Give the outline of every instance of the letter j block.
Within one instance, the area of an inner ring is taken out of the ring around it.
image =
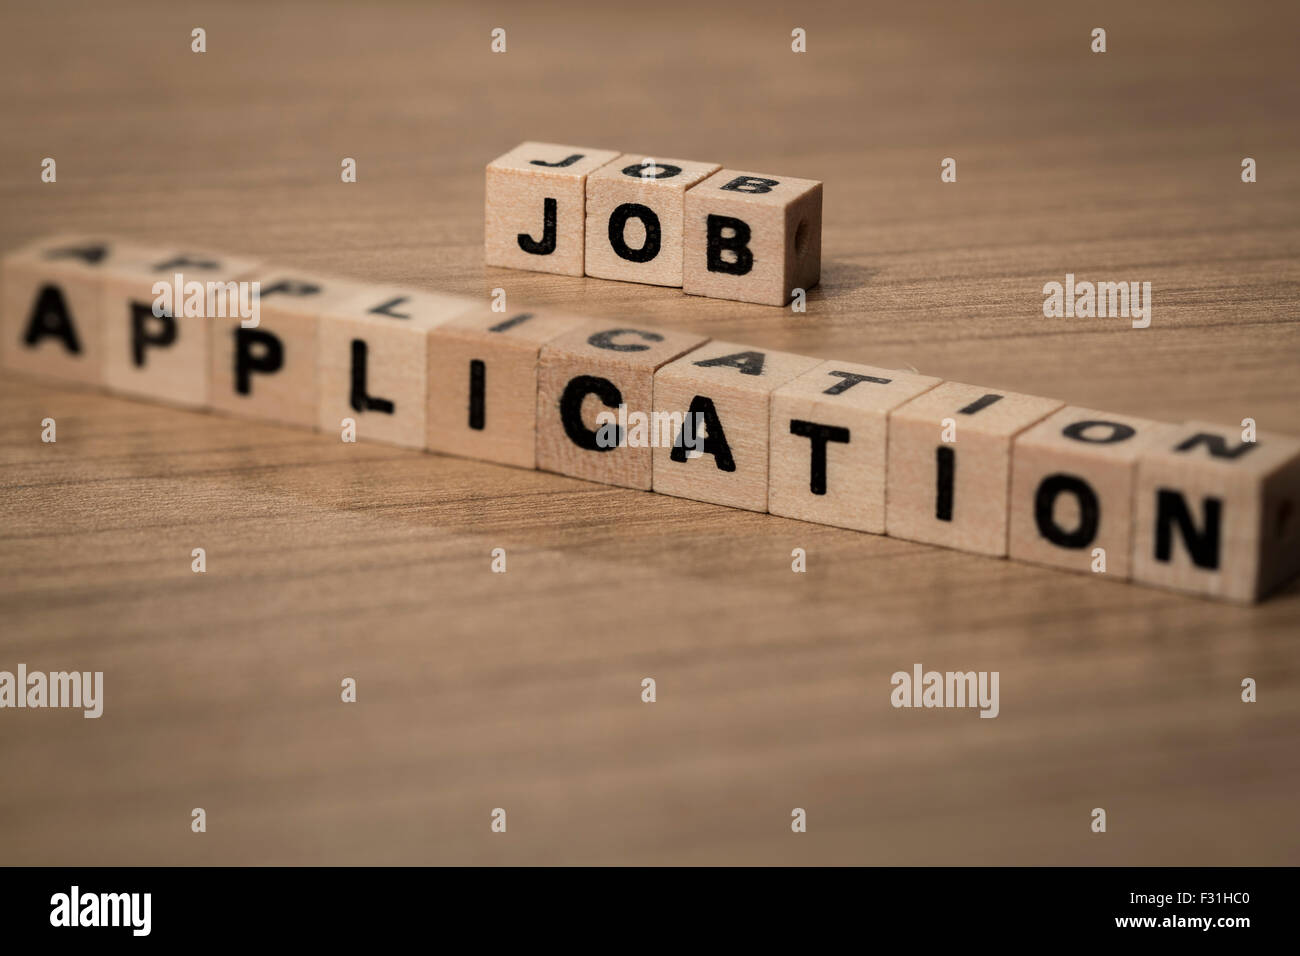
[[[491,162],[486,168],[485,264],[489,265],[577,276],[584,275],[586,176],[618,157],[617,151],[532,142],[526,142]]]

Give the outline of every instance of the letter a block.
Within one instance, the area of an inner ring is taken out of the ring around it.
[[[1133,576],[1136,581],[1246,603],[1256,601],[1300,571],[1300,439],[1259,431],[1254,442],[1245,442],[1240,428],[1192,422],[1172,429],[1160,443],[1144,451],[1138,461]]]
[[[821,364],[821,359],[788,353],[755,349],[745,345],[714,341],[660,369],[655,378],[655,415],[677,416],[673,443],[657,442],[654,451],[654,491],[666,494],[756,511],[768,511],[770,404],[772,393],[795,377]]]
[[[488,164],[486,174],[485,264],[577,276],[584,275],[586,176],[618,157],[616,151],[544,143],[526,142]]]
[[[685,203],[684,293],[780,306],[790,301],[796,288],[809,290],[819,282],[821,253],[822,185],[819,181],[722,170],[687,191]]]
[[[655,372],[663,365],[705,343],[706,337],[680,331],[593,321],[554,340],[542,350],[537,395],[538,467],[569,476],[650,491],[652,480],[650,412],[654,409]]]
[[[1006,556],[1008,548],[1008,512],[1012,442],[1016,435],[1062,407],[1060,401],[946,381],[889,413],[886,530],[892,536],[993,556]]]
[[[829,360],[780,387],[772,396],[771,447],[768,510],[773,514],[879,534],[885,531],[887,428],[889,411],[940,384],[938,378],[850,363]]]
[[[632,154],[625,154],[588,176],[586,208],[586,274],[595,277],[678,287],[683,286],[682,259],[684,201],[687,190],[721,168],[718,164],[672,159],[647,161]]]

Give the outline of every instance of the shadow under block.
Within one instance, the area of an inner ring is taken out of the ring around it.
[[[426,446],[430,331],[454,317],[480,308],[478,300],[396,287],[370,287],[336,307],[327,308],[319,322],[317,348],[318,424],[322,431],[338,430],[346,417],[356,421],[356,437],[420,449]]]
[[[845,362],[827,361],[778,388],[772,397],[768,510],[773,514],[879,534],[885,532],[888,412],[941,383],[939,378]]]
[[[886,507],[886,532],[892,536],[993,556],[1006,556],[1008,548],[1008,515],[1012,442],[1017,434],[1064,406],[1056,400],[946,381],[889,413]]]
[[[537,409],[539,354],[544,344],[590,320],[541,309],[502,314],[481,307],[446,321],[430,332],[428,350],[428,394],[426,446],[429,450],[531,469],[537,467]]]
[[[485,265],[579,276],[584,274],[586,176],[618,157],[617,151],[532,142],[526,142],[487,164],[485,208]]]
[[[1104,566],[1105,575],[1125,580],[1130,576],[1133,535],[1133,507],[1137,462],[1141,452],[1163,437],[1173,426],[1151,420],[1076,407],[1066,407],[1021,433],[1013,444],[1009,542],[1009,558],[1089,573]],[[1104,551],[1104,565],[1098,564],[1095,548]]]
[[[78,384],[98,385],[103,383],[102,274],[115,263],[141,255],[144,249],[95,236],[69,235],[44,238],[4,256],[0,278],[3,300],[0,322],[0,348],[5,368]]]
[[[770,416],[772,395],[778,388],[822,363],[821,359],[715,340],[658,370],[654,384],[654,410],[658,416],[674,416],[674,442],[658,442],[653,452],[653,488],[656,492],[760,512],[768,510]]]
[[[773,176],[723,169],[687,191],[685,202],[683,285],[684,293],[772,305],[784,305],[792,299],[795,289],[809,290],[820,281],[822,209],[822,184],[818,181]]]
[[[652,488],[652,463],[648,424],[639,430],[634,426],[643,419],[648,423],[654,405],[656,370],[707,342],[706,337],[677,330],[599,321],[591,321],[545,345],[541,353],[537,397],[537,468],[617,486],[648,490]]]
[[[721,168],[718,164],[676,159],[650,160],[626,153],[586,177],[586,276],[676,287],[683,285],[682,259],[684,206],[686,191]]]
[[[1137,465],[1133,576],[1139,582],[1245,603],[1257,601],[1300,571],[1300,439],[1259,431],[1254,442],[1243,442],[1242,428],[1192,422],[1171,429],[1162,442],[1142,452]]]
[[[210,394],[210,317],[218,300],[213,290],[221,288],[221,308],[237,311],[240,296],[237,285],[257,268],[257,261],[184,249],[163,248],[123,258],[105,270],[101,294],[104,350],[104,384],[115,392],[191,407],[207,406]]]
[[[367,287],[354,281],[273,267],[260,270],[248,278],[259,283],[259,315],[256,327],[245,328],[239,316],[213,317],[210,326],[211,384],[210,407],[218,411],[288,425],[315,428],[319,418],[318,357],[318,326],[322,315],[329,309],[342,306]]]

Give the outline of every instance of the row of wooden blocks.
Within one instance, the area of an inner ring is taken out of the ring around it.
[[[351,417],[361,437],[924,542],[1246,602],[1262,597],[1300,568],[1300,440],[1203,423],[1174,425],[900,371],[762,349],[673,329],[578,317],[551,310],[500,313],[470,299],[328,277],[181,249],[153,249],[96,238],[75,237],[38,242],[3,259],[3,361],[8,368],[146,398],[334,432]],[[261,290],[256,328],[213,300],[211,290],[257,281]],[[197,291],[160,310],[159,290],[181,277]]]
[[[683,288],[684,293],[781,306],[819,282],[821,250],[822,184],[818,181],[724,169],[717,163],[645,157],[608,150],[527,141],[492,162],[486,168],[485,262],[489,265],[578,276],[588,276]]]

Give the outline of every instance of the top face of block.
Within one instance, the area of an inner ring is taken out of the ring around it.
[[[115,265],[120,261],[138,258],[147,253],[144,247],[99,235],[77,234],[62,234],[43,237],[7,253],[4,258],[6,262],[19,262],[72,271],[93,272],[107,265]]]
[[[945,382],[890,412],[892,420],[940,425],[943,419],[951,418],[956,422],[958,439],[964,427],[990,437],[1010,437],[1061,407],[1063,403],[1052,399],[952,382]]]
[[[1300,439],[1271,432],[1257,432],[1255,442],[1242,441],[1242,428],[1201,422],[1187,422],[1172,428],[1163,436],[1163,440],[1143,454],[1143,459],[1172,464],[1194,465],[1198,469],[1206,469],[1228,476],[1239,476],[1244,480],[1256,480],[1267,476],[1300,456]]]
[[[588,178],[589,187],[607,181],[658,189],[673,189],[682,192],[700,182],[721,168],[719,164],[689,160],[652,158],[655,165],[645,165],[646,157],[633,154],[622,154],[613,161],[592,173]]]
[[[771,350],[758,349],[748,345],[721,341],[712,341],[660,370],[655,381],[711,382],[725,389],[767,394],[799,375],[820,364],[821,360],[813,357]]]
[[[489,163],[489,169],[525,172],[540,176],[572,178],[582,178],[619,156],[618,151],[529,141],[523,143]]]
[[[357,292],[327,309],[325,316],[360,321],[381,328],[427,329],[436,327],[455,317],[481,308],[479,300],[394,286],[372,286]]]
[[[439,326],[440,334],[452,334],[473,339],[490,338],[499,344],[536,348],[591,320],[552,310],[528,309],[502,313],[481,305],[450,318]]]
[[[175,247],[167,249],[141,250],[122,257],[114,263],[113,272],[115,277],[149,280],[168,280],[179,274],[185,282],[234,279],[258,270],[261,264],[257,259],[224,255],[220,253]]]
[[[551,358],[564,357],[581,359],[585,358],[605,364],[618,364],[638,368],[656,369],[706,342],[707,337],[687,332],[612,321],[591,321],[547,344],[544,355]]]
[[[246,275],[246,281],[259,283],[258,303],[261,310],[307,313],[317,315],[332,308],[344,306],[350,299],[363,293],[368,287],[359,281],[276,267],[264,267]]]
[[[1017,447],[1079,453],[1091,457],[1101,457],[1121,463],[1134,463],[1144,451],[1162,438],[1172,426],[1162,422],[1075,406],[1067,406],[1026,430],[1017,439]]]
[[[782,207],[822,186],[820,181],[726,169],[722,169],[691,189],[697,198],[734,201],[763,206]]]
[[[882,413],[887,412],[937,386],[942,380],[935,377],[833,360],[822,363],[780,387],[776,397],[795,397],[808,400],[817,405]]]

